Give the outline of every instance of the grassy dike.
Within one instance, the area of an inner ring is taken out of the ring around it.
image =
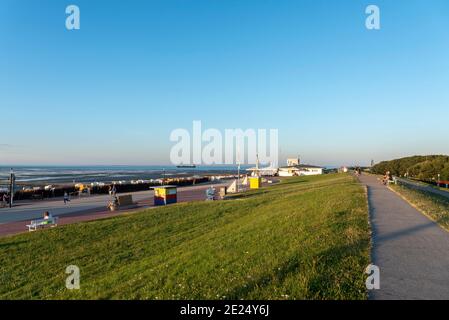
[[[438,195],[410,188],[400,185],[393,185],[389,187],[400,195],[407,201],[431,219],[439,224],[444,228],[449,231],[449,199],[445,197]]]
[[[0,298],[5,299],[366,299],[364,270],[369,263],[370,238],[365,190],[349,175],[335,174],[319,176],[288,179],[279,184],[234,197],[228,201],[183,203],[102,220],[63,226],[47,230],[0,239]],[[80,268],[81,290],[65,289],[65,270],[68,265],[76,265]]]

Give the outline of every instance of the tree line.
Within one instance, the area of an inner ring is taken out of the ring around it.
[[[385,174],[385,172],[390,171],[392,175],[414,178],[423,181],[430,182],[438,180],[438,174],[440,174],[440,180],[449,181],[449,156],[443,155],[429,155],[427,156],[413,156],[387,161],[383,161],[373,166],[371,170],[373,173],[380,174]]]

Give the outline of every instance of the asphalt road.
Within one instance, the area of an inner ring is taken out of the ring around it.
[[[415,209],[404,200],[379,182],[376,177],[364,175],[360,177],[360,181],[368,187],[368,194],[370,209],[370,216],[373,233],[372,261],[380,268],[380,290],[370,290],[370,299],[449,299],[449,233]]]

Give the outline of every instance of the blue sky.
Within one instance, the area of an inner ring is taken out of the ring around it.
[[[275,128],[279,130],[281,164],[285,157],[300,154],[303,161],[323,165],[361,164],[413,154],[449,154],[449,40],[449,4],[448,0],[374,1],[344,0],[340,1],[234,0],[65,1],[57,0],[38,1],[0,0],[0,164],[164,164],[169,162],[170,132],[177,128],[191,129],[193,120],[201,120],[204,128]],[[65,7],[70,4],[78,5],[81,12],[81,30],[69,31],[65,29]],[[381,12],[381,30],[371,31],[365,28],[365,7],[370,4],[379,5]]]

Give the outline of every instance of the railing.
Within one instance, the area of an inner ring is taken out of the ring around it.
[[[403,185],[412,189],[413,189],[434,194],[442,196],[449,198],[449,192],[445,191],[443,191],[431,185],[420,182],[416,182],[408,179],[403,178],[393,177],[394,183],[398,185]]]

